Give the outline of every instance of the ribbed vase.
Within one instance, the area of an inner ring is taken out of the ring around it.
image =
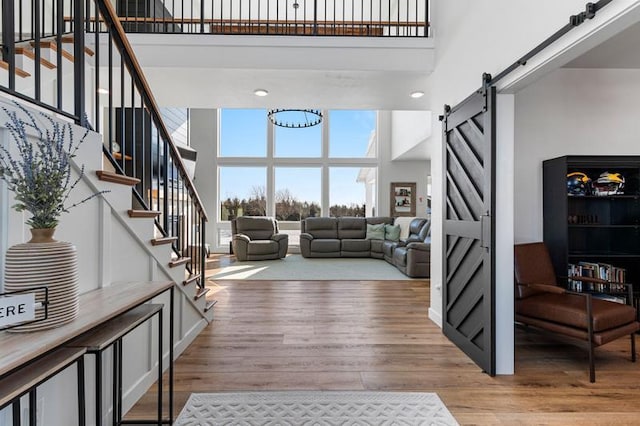
[[[67,242],[56,241],[52,238],[54,230],[32,230],[33,239],[29,242],[15,245],[9,248],[6,254],[5,273],[5,291],[9,292],[40,287],[48,287],[48,312],[45,320],[45,308],[36,308],[36,322],[26,324],[7,330],[13,332],[36,331],[53,328],[69,322],[77,317],[79,305],[78,296],[78,288],[79,280],[77,254],[75,246]],[[45,302],[45,293],[42,289],[36,292],[36,303]]]

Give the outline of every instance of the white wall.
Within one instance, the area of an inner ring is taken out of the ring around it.
[[[432,117],[430,111],[393,111],[391,120],[392,132],[392,142],[390,159],[401,159],[415,147],[422,144],[426,144],[426,140],[431,136]]]
[[[216,240],[216,224],[218,212],[217,203],[217,186],[218,176],[214,161],[217,151],[217,137],[218,133],[217,126],[217,110],[213,109],[198,109],[192,108],[190,111],[190,142],[192,147],[198,152],[197,156],[195,178],[194,183],[200,197],[208,214],[209,220],[205,228],[206,240],[213,245]]]
[[[637,95],[640,91],[640,70],[588,69],[559,69],[516,94],[516,118],[515,177],[515,242],[541,241],[543,237],[542,204],[543,191],[542,184],[542,160],[565,155],[640,155],[640,106]]]
[[[427,160],[393,160],[392,152],[395,146],[402,145],[406,140],[413,141],[420,139],[425,131],[425,116],[428,116],[429,112],[413,112],[405,114],[394,111],[379,111],[378,141],[379,145],[378,196],[378,215],[385,216],[390,214],[390,183],[395,182],[416,182],[416,216],[425,217],[427,208],[427,185],[428,177],[431,173],[431,162]]]

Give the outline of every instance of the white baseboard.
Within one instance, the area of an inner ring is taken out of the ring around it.
[[[440,313],[436,311],[432,308],[429,308],[428,314],[429,318],[441,328],[442,328],[442,317]]]
[[[157,369],[157,364],[153,368],[146,373],[131,387],[123,393],[123,413],[128,412],[135,404],[148,390],[157,380],[158,376]],[[185,334],[184,338],[175,344],[174,349],[174,359],[178,358],[195,339],[208,324],[204,318],[199,321]],[[163,358],[163,370],[168,370],[169,355],[167,351]],[[175,408],[174,415],[177,415]]]

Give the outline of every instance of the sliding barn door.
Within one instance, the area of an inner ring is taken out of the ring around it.
[[[495,87],[487,87],[474,94],[462,103],[451,109],[446,108],[444,118],[444,219],[443,240],[444,260],[443,283],[443,333],[459,347],[487,373],[495,375],[495,314],[494,207],[495,169],[494,165],[495,145]]]

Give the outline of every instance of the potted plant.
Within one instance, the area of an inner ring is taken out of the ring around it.
[[[78,139],[74,131],[77,127],[69,123],[61,123],[44,114],[36,115],[15,102],[15,109],[1,108],[8,118],[5,126],[11,135],[13,144],[6,147],[0,145],[0,178],[5,181],[9,190],[13,192],[16,203],[11,207],[19,212],[28,212],[31,216],[24,222],[31,227],[32,239],[27,243],[15,245],[9,248],[6,255],[5,276],[5,291],[20,291],[34,288],[36,299],[45,308],[36,312],[36,322],[22,325],[13,329],[20,331],[39,330],[56,326],[75,319],[78,309],[78,265],[76,249],[71,243],[53,240],[53,234],[62,214],[100,194],[95,193],[75,203],[69,203],[70,194],[82,179],[85,167],[80,168],[77,178],[72,175],[73,164],[71,160],[90,132],[86,129]]]
[[[78,177],[73,180],[71,160],[90,132],[88,128],[76,142],[72,124],[58,122],[44,114],[40,115],[46,122],[39,122],[31,112],[16,103],[17,110],[10,111],[6,108],[1,108],[10,120],[4,124],[14,140],[16,155],[11,154],[10,149],[0,146],[0,177],[7,183],[8,189],[14,193],[16,202],[13,207],[17,212],[28,211],[32,216],[25,222],[31,227],[35,242],[50,238],[41,234],[52,234],[57,225],[62,214],[100,194],[96,193],[78,202],[69,205],[68,200],[71,193],[83,176],[84,167],[82,167]],[[23,113],[25,119],[19,116],[19,112]],[[33,133],[35,137],[30,137],[28,133]]]

